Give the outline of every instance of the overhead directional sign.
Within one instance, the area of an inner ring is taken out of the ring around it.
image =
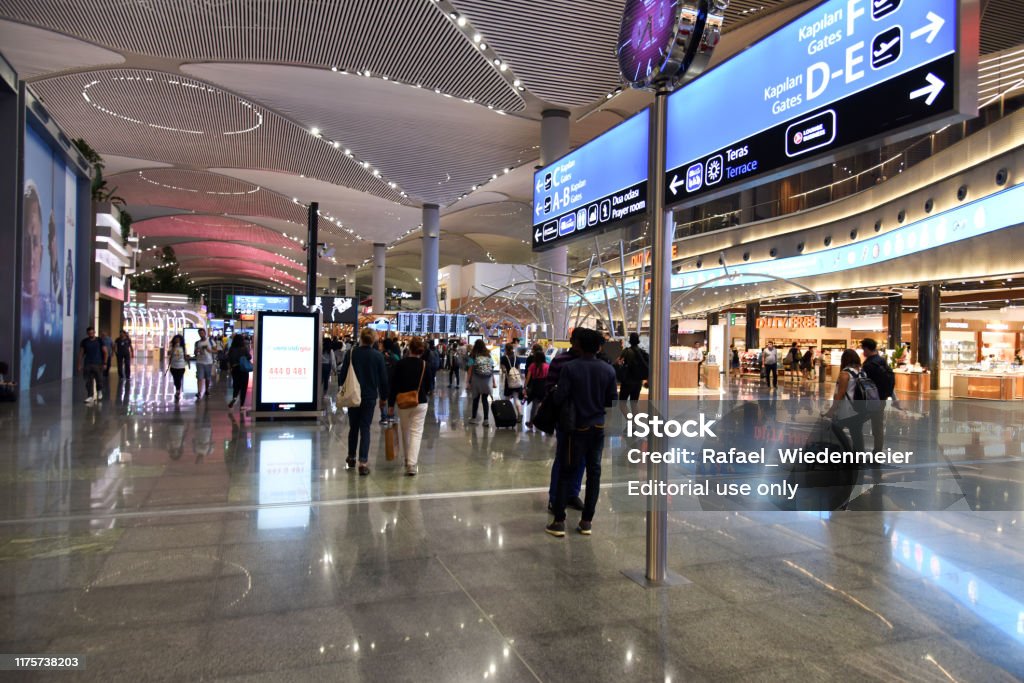
[[[534,178],[533,225],[533,251],[542,251],[576,238],[591,235],[610,227],[615,223],[645,213],[647,209],[649,111],[645,110],[548,166],[536,172]]]
[[[843,148],[874,138],[914,134],[942,121],[976,113],[977,99],[971,85],[977,53],[978,17],[965,15],[969,7],[976,13],[972,0],[829,0],[669,96],[665,200],[668,205],[729,193],[771,178],[771,172],[793,172]]]

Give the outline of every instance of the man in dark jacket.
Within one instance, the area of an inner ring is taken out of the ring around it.
[[[624,411],[635,410],[643,384],[649,377],[649,358],[647,352],[640,347],[639,335],[634,332],[629,334],[629,345],[620,355],[616,362],[622,366],[622,378],[619,399],[623,402],[622,407]]]
[[[352,350],[344,359],[340,374],[346,378],[350,362],[360,385],[361,401],[359,406],[348,409],[350,428],[348,439],[348,456],[346,462],[349,469],[356,467],[356,455],[358,447],[358,473],[364,476],[370,473],[368,464],[370,441],[370,430],[374,412],[375,402],[379,401],[380,408],[383,412],[387,405],[388,389],[388,377],[383,355],[373,348],[376,338],[376,332],[367,326],[360,333],[360,345]]]
[[[577,459],[584,462],[587,475],[586,495],[581,518],[576,530],[581,534],[590,536],[600,490],[601,466],[605,436],[606,408],[611,407],[616,399],[616,377],[611,365],[596,358],[603,342],[602,336],[593,330],[581,330],[578,342],[579,358],[565,366],[561,373],[555,392],[556,401],[570,401],[574,414],[574,424],[571,432],[560,434],[560,439],[569,441],[572,463],[564,463],[572,467]],[[544,530],[557,538],[565,535],[566,507],[573,483],[563,476],[555,501],[553,512],[554,520]]]

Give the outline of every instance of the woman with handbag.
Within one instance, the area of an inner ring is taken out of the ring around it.
[[[414,337],[408,345],[409,354],[396,364],[388,402],[397,405],[402,441],[405,452],[405,470],[407,476],[415,476],[418,472],[418,458],[428,404],[426,375],[427,363],[423,358],[426,347],[422,338]]]
[[[253,368],[251,361],[252,357],[245,339],[242,334],[234,334],[228,354],[228,361],[231,372],[233,395],[227,406],[230,410],[238,400],[240,411],[244,409],[249,380],[249,375]]]

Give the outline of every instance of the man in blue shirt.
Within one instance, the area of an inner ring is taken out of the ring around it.
[[[614,370],[609,364],[597,358],[603,342],[602,336],[594,330],[584,329],[578,333],[579,358],[565,365],[561,370],[554,397],[560,404],[570,400],[575,417],[574,427],[570,434],[561,434],[559,438],[568,438],[569,446],[566,467],[572,468],[580,459],[584,462],[587,476],[583,512],[577,531],[584,535],[590,535],[600,489],[601,465],[605,435],[606,408],[612,406],[617,396],[617,384]],[[557,537],[565,536],[566,505],[571,492],[572,482],[570,477],[561,476],[553,510],[554,521],[545,528],[546,532]]]
[[[88,327],[86,338],[81,341],[78,366],[78,370],[83,373],[86,389],[86,397],[85,402],[90,405],[103,398],[103,371],[108,359],[106,347],[96,335],[93,327]],[[93,385],[97,394],[93,395]]]
[[[550,362],[545,382],[546,386],[545,395],[554,394],[562,369],[568,364],[580,357],[579,344],[579,335],[587,329],[579,327],[572,330],[569,340],[571,346],[568,350],[555,356]],[[553,513],[555,501],[562,477],[562,472],[568,456],[569,439],[556,431],[555,459],[552,465],[549,488],[548,511]],[[582,488],[582,481],[586,464],[581,460],[577,460],[566,474],[572,484],[567,502],[568,507],[578,510],[583,510],[583,502],[579,495]]]
[[[348,456],[346,462],[349,469],[356,467],[356,456],[358,448],[358,472],[363,476],[370,474],[368,463],[370,440],[370,432],[375,404],[378,400],[382,413],[386,409],[388,393],[388,375],[383,354],[372,347],[376,340],[376,331],[367,327],[360,332],[360,346],[352,349],[342,362],[340,377],[346,378],[350,361],[360,386],[361,402],[359,406],[348,408],[350,428],[348,439]]]

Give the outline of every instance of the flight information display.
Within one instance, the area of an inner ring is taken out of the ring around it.
[[[649,110],[645,110],[548,166],[536,172],[534,178],[532,246],[534,251],[542,251],[579,237],[588,236],[604,230],[616,223],[645,213],[647,209]]]
[[[666,156],[666,205],[726,190],[732,192],[766,179],[764,175],[871,138],[912,129],[916,125],[955,119],[959,112],[961,64],[957,50],[961,31],[977,30],[977,26],[959,26],[959,0],[828,0],[669,96]],[[695,131],[695,111],[706,124]]]
[[[467,315],[457,314],[413,313],[398,313],[396,323],[397,330],[400,334],[415,335],[437,335],[460,336],[466,334],[467,322]]]

